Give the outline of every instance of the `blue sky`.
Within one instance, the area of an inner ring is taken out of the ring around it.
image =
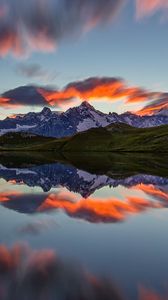
[[[127,1],[118,14],[107,24],[100,23],[90,31],[77,37],[69,37],[62,40],[52,52],[40,51],[15,57],[11,51],[6,55],[1,56],[0,61],[0,93],[1,93],[19,86],[30,84],[43,86],[48,85],[61,89],[70,82],[81,80],[91,77],[120,77],[124,79],[129,86],[136,86],[145,88],[149,90],[166,92],[168,83],[167,73],[168,67],[167,55],[168,51],[166,8],[161,12],[158,7],[149,15],[137,20],[136,13],[135,1]],[[93,103],[95,107],[100,109],[105,112],[112,111],[121,112],[136,106],[137,109],[143,107],[141,102],[127,107],[122,101],[110,102],[95,99]],[[19,70],[22,65],[27,67],[33,65],[38,65],[42,71],[43,75],[39,76],[28,76]],[[34,106],[32,107],[25,106],[21,107],[10,107],[10,109],[2,108],[1,111],[2,115],[8,115],[17,112],[24,112],[30,110],[39,110],[39,107]],[[1,28],[1,18],[0,20],[0,30]],[[103,1],[105,6],[106,1]]]

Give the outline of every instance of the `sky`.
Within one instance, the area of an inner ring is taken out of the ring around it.
[[[163,108],[168,108],[168,96],[167,91],[168,79],[167,75],[168,65],[167,55],[168,51],[167,25],[168,19],[168,0],[49,0],[0,0],[0,119],[18,113],[25,113],[29,111],[40,111],[43,106],[49,106],[55,110],[64,110],[70,107],[78,105],[84,100],[88,101],[96,108],[104,112],[115,112],[120,113],[130,110],[140,114],[152,114]]]

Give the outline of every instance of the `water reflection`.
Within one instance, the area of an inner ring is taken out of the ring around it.
[[[122,199],[112,197],[103,199],[104,198],[87,197],[89,198],[80,198],[76,195],[68,191],[48,194],[44,196],[43,194],[27,195],[18,193],[14,191],[3,193],[2,194],[0,201],[3,206],[21,213],[40,213],[50,211],[55,211],[57,210],[65,212],[70,217],[88,221],[92,223],[107,223],[120,222],[125,220],[128,215],[141,213],[150,209],[159,209],[163,208],[168,207],[168,195],[164,190],[163,192],[164,187],[155,187],[152,185],[146,185],[142,184],[131,188],[132,194],[131,196],[125,196],[124,200]],[[136,196],[137,191],[145,191],[146,195],[152,196],[152,200]]]
[[[57,210],[65,212],[68,216],[88,221],[94,223],[107,223],[120,222],[126,219],[127,215],[140,213],[150,209],[158,209],[167,207],[168,203],[168,178],[164,177],[147,174],[137,174],[130,176],[123,174],[113,178],[112,174],[109,176],[102,174],[93,174],[69,165],[60,163],[52,163],[54,164],[37,165],[17,168],[0,165],[0,177],[4,179],[11,185],[13,185],[13,189],[9,191],[2,191],[0,201],[3,206],[17,211],[21,213],[36,213]],[[15,186],[18,185],[26,185],[30,187],[40,187],[44,193],[39,193],[27,194],[20,190],[15,191]],[[102,197],[97,197],[95,193],[104,187],[111,187],[110,195]],[[115,195],[116,189],[120,190],[123,186],[122,195]],[[59,191],[50,192],[54,188],[59,188]]]
[[[167,287],[168,275],[166,265],[168,242],[165,238],[167,233],[168,181],[168,170],[165,158],[145,157],[125,157],[108,155],[104,157],[76,157],[47,161],[35,154],[32,159],[29,155],[18,154],[13,158],[6,155],[0,157],[0,279],[0,300],[26,299],[48,300],[53,299],[84,299],[153,300],[163,300],[168,299]],[[21,246],[20,242],[27,242],[30,246]],[[51,250],[42,250],[47,248]]]
[[[62,300],[67,299],[80,300],[106,300],[110,299],[117,300],[121,300],[119,293],[111,281],[99,278],[91,274],[81,267],[70,262],[66,262],[62,260],[51,250],[40,250],[36,251],[24,246],[18,245],[17,244],[11,249],[1,245],[0,248],[0,300],[11,300],[15,299],[20,300],[55,300]]]
[[[66,299],[75,300],[124,300],[128,299],[110,278],[101,278],[91,273],[80,265],[74,262],[61,259],[53,250],[34,250],[26,245],[15,244],[11,249],[3,245],[0,245],[0,300],[11,300],[15,299],[20,300],[44,300],[62,300]],[[168,299],[168,294],[164,295],[149,289],[140,284],[137,287],[138,300],[164,300]]]
[[[21,168],[9,168],[1,164],[0,167],[0,178],[4,179],[8,182],[15,184],[25,184],[30,187],[41,187],[44,192],[49,192],[52,188],[60,186],[65,187],[69,190],[80,194],[86,198],[97,190],[105,186],[116,187],[120,185],[124,186],[128,188],[139,184],[168,185],[168,179],[160,176],[155,176],[148,174],[137,174],[129,176],[123,172],[116,176],[115,174],[104,175],[95,174],[84,171],[72,166],[59,163],[52,163],[54,164],[40,165],[31,167]]]

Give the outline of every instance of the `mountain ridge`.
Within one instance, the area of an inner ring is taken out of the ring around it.
[[[82,132],[87,130],[93,128],[105,127],[114,123],[122,123],[127,124],[134,127],[141,128],[146,128],[155,127],[168,124],[168,113],[164,115],[163,110],[158,114],[150,116],[141,116],[128,112],[119,115],[116,113],[112,113],[106,114],[96,109],[85,100],[82,104],[77,107],[73,107],[62,113],[53,111],[48,107],[44,107],[41,112],[30,112],[24,115],[19,115],[14,118],[7,118],[0,121],[0,135],[6,134],[8,132],[28,132],[43,136],[59,138],[71,136],[79,132]]]

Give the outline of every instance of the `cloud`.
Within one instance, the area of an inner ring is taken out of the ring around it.
[[[41,65],[37,64],[28,64],[22,63],[17,66],[17,70],[18,74],[27,78],[39,79],[40,80],[45,81],[43,82],[50,81],[50,82],[52,81],[56,78],[57,74],[53,72],[50,72],[43,68]]]
[[[147,16],[152,15],[158,11],[162,11],[165,12],[165,10],[168,10],[168,1],[166,0],[136,0],[137,14],[137,18],[141,18]]]
[[[10,90],[2,94],[0,98],[0,105],[6,108],[10,108],[20,106],[42,106],[49,105],[49,104],[43,96],[38,92],[37,87],[33,86],[20,86],[20,87]]]
[[[74,101],[91,101],[104,100],[112,102],[122,100],[127,110],[127,105],[139,103],[145,107],[136,113],[142,115],[148,114],[151,115],[158,112],[162,108],[168,108],[168,93],[153,92],[147,89],[139,87],[133,86],[129,86],[124,80],[120,78],[110,77],[91,77],[86,79],[78,81],[71,82],[61,89],[57,89],[46,86],[22,86],[12,90],[7,91],[0,96],[0,103],[2,107],[6,108],[10,108],[20,106],[53,106],[62,107],[66,104],[72,105]],[[31,76],[33,72],[38,73],[38,69],[37,71],[26,69],[26,73]]]
[[[79,265],[73,262],[64,261],[52,250],[33,250],[27,246],[16,244],[10,249],[3,245],[0,245],[0,276],[1,280],[0,299],[3,300],[10,300],[15,299],[19,300],[26,299],[36,300],[45,299],[49,300],[54,299],[61,299],[59,300],[67,299],[100,300],[102,299],[107,300],[113,299],[114,300],[121,300],[120,292],[114,286],[111,280],[99,278],[85,270]]]
[[[133,103],[147,101],[152,94],[153,97],[153,93],[144,90],[144,89],[137,87],[128,87],[126,83],[123,79],[119,78],[109,77],[91,77],[86,79],[69,83],[66,87],[61,90],[55,90],[57,91],[51,90],[47,91],[42,89],[38,89],[42,96],[53,106],[58,101],[62,102],[66,100],[74,99],[90,101],[93,100],[102,100],[104,97],[110,101],[116,101],[123,98],[126,98],[126,103]]]
[[[168,93],[160,93],[157,98],[159,98],[153,101],[149,101],[151,102],[145,106],[139,111],[138,110],[138,114],[143,115],[150,115],[157,114],[161,112],[163,111],[161,110],[168,110]]]
[[[119,78],[107,77],[92,77],[79,81],[71,82],[61,90],[48,87],[26,86],[22,86],[12,90],[10,90],[2,94],[0,98],[0,104],[5,107],[10,107],[18,105],[34,105],[43,106],[45,105],[58,106],[73,100],[87,101],[96,100],[102,100],[104,97],[110,101],[116,101],[120,99],[125,97],[127,103],[139,102],[147,100],[149,96],[149,93],[140,88],[136,87],[128,87],[125,81]],[[32,74],[32,70],[26,70],[26,73]]]
[[[0,55],[4,56],[12,52],[16,57],[32,51],[53,51],[61,41],[80,36],[82,32],[88,31],[97,26],[109,23],[117,13],[124,1],[122,0],[106,0],[106,2],[99,0],[50,0],[31,0],[27,1],[19,0],[0,0]]]
[[[23,56],[35,51],[49,52],[53,51],[58,47],[60,43],[76,38],[98,26],[109,24],[120,10],[125,3],[125,0],[108,0],[104,1],[100,0],[34,0],[25,1],[21,0],[0,0],[0,56],[5,56],[9,54],[13,54],[17,57]],[[167,0],[135,0],[136,2],[137,18],[140,18],[151,15],[160,10],[164,12],[168,10],[168,4]]]

